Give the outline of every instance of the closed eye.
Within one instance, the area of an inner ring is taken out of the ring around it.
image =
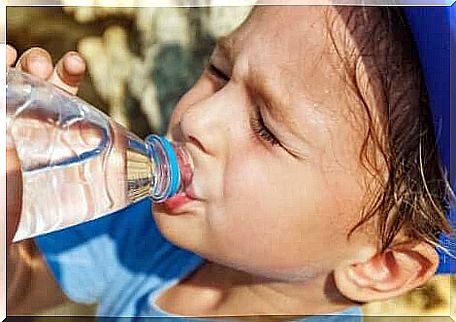
[[[213,64],[211,63],[209,63],[207,68],[210,74],[226,82],[230,81],[230,77],[228,76],[222,71]]]
[[[260,113],[257,113],[257,116],[251,118],[250,123],[253,130],[260,138],[269,143],[273,146],[279,145],[280,147],[280,142],[277,138],[269,129],[265,124],[263,118],[262,118]]]

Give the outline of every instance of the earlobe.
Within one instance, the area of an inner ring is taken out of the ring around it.
[[[335,283],[342,294],[354,301],[361,302],[366,302],[391,298],[405,293],[425,283],[435,272],[438,262],[438,256],[434,247],[426,243],[402,243],[393,247],[393,246],[382,253],[378,253],[364,262],[356,262],[336,268],[334,272]]]

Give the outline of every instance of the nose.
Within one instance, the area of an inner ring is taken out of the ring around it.
[[[239,91],[234,88],[230,88],[228,84],[226,87],[210,96],[194,102],[183,109],[180,119],[179,125],[179,130],[181,135],[185,141],[195,144],[200,150],[209,155],[218,156],[228,149],[229,144],[232,143],[236,133],[236,129],[242,122],[242,110],[244,107],[240,99]]]
[[[226,112],[227,106],[220,100],[209,98],[190,105],[183,111],[179,125],[179,130],[184,140],[193,144],[202,151],[207,154],[213,156],[218,156],[226,145],[226,142],[230,131],[227,122]]]

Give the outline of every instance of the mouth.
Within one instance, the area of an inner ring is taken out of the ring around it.
[[[165,208],[166,212],[172,215],[176,215],[183,214],[185,211],[184,206],[193,202],[195,202],[199,200],[200,199],[196,198],[192,192],[190,187],[189,187],[183,192],[181,192],[170,198],[162,203],[163,207]]]
[[[158,208],[162,208],[167,213],[171,215],[180,215],[184,213],[189,212],[189,207],[183,207],[188,204],[202,200],[195,194],[193,186],[194,174],[194,170],[195,170],[192,157],[189,150],[191,149],[187,146],[183,149],[176,149],[177,155],[181,176],[181,186],[180,190],[177,194],[161,203]]]

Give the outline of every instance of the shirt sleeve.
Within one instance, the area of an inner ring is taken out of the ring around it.
[[[102,218],[72,227],[35,238],[37,244],[44,256],[54,276],[66,295],[73,301],[86,304],[98,302],[109,289],[110,284],[116,276],[122,276],[124,280],[130,275],[140,274],[142,268],[150,267],[155,257],[149,255],[157,253],[160,248],[166,248],[170,246],[160,234],[156,227],[152,218],[150,200],[145,200],[127,208]],[[122,282],[116,279],[116,283]]]

